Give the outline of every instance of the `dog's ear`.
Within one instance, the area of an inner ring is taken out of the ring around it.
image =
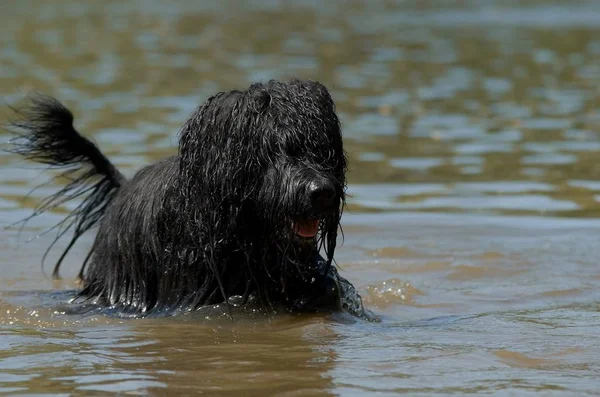
[[[266,88],[262,87],[255,90],[250,90],[251,94],[253,103],[253,108],[257,113],[261,114],[267,110],[270,106],[272,102],[272,98],[271,95]]]
[[[309,80],[292,79],[289,84],[295,86],[299,87],[300,91],[308,92],[312,94],[311,96],[321,101],[333,102],[329,91],[323,84],[317,81]]]

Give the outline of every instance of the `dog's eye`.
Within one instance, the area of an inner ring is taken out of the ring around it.
[[[329,149],[326,154],[326,158],[328,161],[333,159],[337,160],[337,158],[335,154],[335,150],[333,148],[329,148]]]
[[[302,153],[302,147],[299,143],[295,142],[287,141],[283,146],[283,150],[284,152],[288,157],[295,158],[299,157]]]

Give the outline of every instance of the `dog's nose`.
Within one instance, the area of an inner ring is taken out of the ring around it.
[[[335,187],[332,182],[326,179],[321,179],[319,180],[315,180],[309,183],[308,192],[313,211],[317,214],[330,211],[336,195]]]

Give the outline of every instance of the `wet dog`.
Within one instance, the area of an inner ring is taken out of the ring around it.
[[[27,106],[17,110],[12,132],[17,134],[12,151],[34,161],[65,169],[64,173],[71,181],[64,188],[44,201],[36,214],[77,197],[84,197],[79,206],[61,224],[71,228],[73,236],[54,268],[54,276],[58,277],[60,264],[79,237],[94,226],[98,226],[96,238],[79,274],[83,286],[73,301],[114,309],[118,312],[142,316],[172,314],[221,303],[229,304],[234,297],[243,304],[252,299],[269,310],[312,311],[345,311],[358,316],[364,315],[361,299],[350,283],[338,274],[333,261],[345,196],[347,160],[344,151],[340,125],[331,96],[322,84],[310,81],[293,80],[251,85],[247,90],[219,93],[211,97],[193,113],[181,129],[178,154],[141,169],[131,180],[126,180],[94,144],[74,130],[72,113],[54,98],[38,95],[31,97]]]

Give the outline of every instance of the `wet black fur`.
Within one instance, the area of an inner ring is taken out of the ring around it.
[[[143,168],[127,182],[96,146],[73,129],[73,115],[55,99],[40,95],[32,97],[28,107],[17,111],[19,118],[13,125],[19,134],[13,150],[32,160],[67,169],[64,174],[72,180],[65,188],[45,201],[34,215],[80,195],[85,197],[80,206],[62,222],[61,234],[73,225],[73,238],[56,265],[54,275],[58,276],[60,263],[79,236],[95,225],[99,226],[95,241],[79,273],[84,285],[76,297],[76,302],[89,302],[131,314],[174,313],[228,301],[232,296],[241,296],[244,302],[253,296],[266,308],[285,307],[291,310],[346,310],[361,316],[362,304],[353,287],[339,275],[332,264],[345,196],[345,174],[347,165],[339,122],[332,99],[324,86],[316,82],[294,80],[251,85],[247,90],[215,94],[191,115],[181,130],[178,154]],[[333,186],[334,196],[330,206],[318,209],[310,200],[309,185],[317,183]],[[294,231],[294,222],[320,218],[318,239],[308,240],[299,238]]]

